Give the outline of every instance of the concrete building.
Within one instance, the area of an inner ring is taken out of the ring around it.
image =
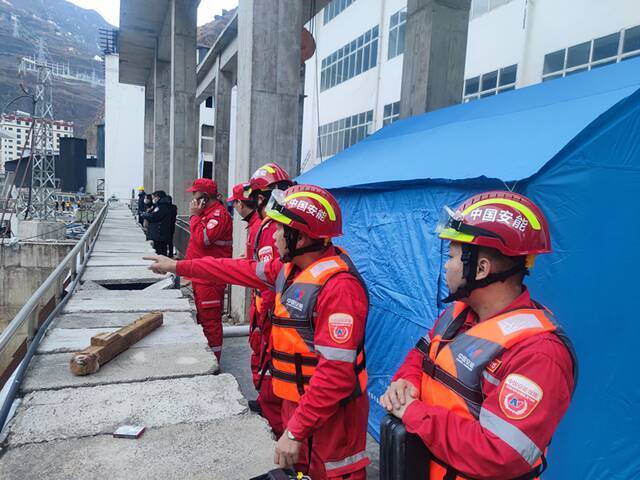
[[[4,172],[4,166],[5,162],[14,160],[19,158],[23,151],[23,149],[28,138],[28,133],[33,122],[32,117],[27,113],[18,111],[11,114],[5,114],[0,117],[0,129],[7,133],[9,138],[0,137],[0,172]],[[53,149],[55,154],[59,153],[60,141],[61,138],[70,137],[74,136],[74,123],[62,120],[55,120],[53,123]]]
[[[460,88],[458,96],[459,101],[469,101],[623,60],[640,54],[640,4],[635,0],[495,0],[472,0],[468,26],[468,37],[464,75],[464,89]],[[316,55],[306,62],[304,116],[301,158],[303,171],[355,143],[374,131],[400,118],[400,106],[404,58],[407,22],[407,0],[334,0],[306,26],[313,33],[317,46]],[[433,0],[438,4],[455,4],[448,0]]]
[[[144,117],[145,95],[144,88],[119,82],[119,56],[115,53],[105,55],[105,125],[104,129],[105,141],[105,161],[104,166],[105,198],[109,198],[113,195],[121,199],[127,199],[131,197],[132,190],[143,184],[144,132]]]

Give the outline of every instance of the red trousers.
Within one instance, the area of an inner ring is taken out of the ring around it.
[[[252,351],[250,361],[253,382],[258,392],[258,396],[257,401],[261,409],[262,415],[268,422],[274,433],[279,438],[283,432],[281,409],[282,400],[273,393],[270,371],[263,372],[270,362],[270,355],[268,351],[268,338],[265,338],[261,329],[257,327],[251,331],[249,338],[249,343]]]
[[[321,427],[313,436],[311,444],[311,462],[308,461],[309,443],[307,439],[302,442],[302,448],[298,462],[295,467],[297,471],[301,471],[308,474],[314,480],[366,480],[366,467],[361,468],[341,475],[333,476],[329,476],[325,468],[325,462],[331,457],[334,452],[334,446],[343,443],[343,439],[336,438],[328,424],[326,428]],[[297,403],[285,400],[282,403],[282,417],[283,425],[286,425],[297,407]]]
[[[192,283],[197,312],[197,321],[201,325],[209,347],[219,361],[220,359],[223,340],[222,317],[222,309],[226,284],[204,284]]]
[[[261,409],[262,415],[268,422],[278,439],[284,431],[282,420],[282,400],[274,394],[270,375],[265,375],[259,390],[257,401]]]

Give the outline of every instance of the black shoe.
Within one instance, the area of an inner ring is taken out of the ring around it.
[[[251,411],[259,414],[262,415],[262,411],[260,406],[258,402],[255,400],[249,400],[248,403],[249,410]]]

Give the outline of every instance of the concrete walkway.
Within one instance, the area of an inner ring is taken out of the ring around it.
[[[0,478],[7,479],[196,479],[245,480],[272,468],[273,439],[265,420],[251,413],[234,377],[228,373],[216,374],[219,366],[206,346],[200,327],[195,324],[191,305],[178,290],[160,290],[172,283],[148,270],[140,257],[153,252],[127,208],[114,206],[109,211],[79,288],[56,319],[38,349],[22,387],[22,401],[2,440],[0,463]],[[163,325],[92,375],[75,378],[68,369],[71,353],[85,348],[95,333],[112,331],[153,310],[165,313]],[[137,440],[114,438],[112,433],[121,425],[144,425],[147,431]]]

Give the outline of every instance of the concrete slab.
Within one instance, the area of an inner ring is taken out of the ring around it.
[[[143,382],[36,391],[26,395],[9,428],[8,447],[13,447],[26,444],[106,434],[110,434],[121,425],[130,424],[144,425],[148,428],[160,427],[185,423],[208,422],[248,411],[235,379],[229,374],[220,374]],[[169,437],[164,440],[170,444],[176,442]]]
[[[122,301],[127,302],[134,299],[143,298],[150,302],[149,310],[153,310],[153,302],[164,299],[175,299],[184,298],[184,296],[180,290],[176,289],[171,289],[163,292],[162,299],[158,298],[158,294],[150,291],[143,290],[111,290],[105,287],[104,290],[80,289],[74,293],[74,299],[83,300],[92,300],[99,297],[102,298],[112,298],[119,302]]]
[[[91,337],[103,332],[112,332],[118,328],[91,328],[73,329],[55,328],[49,331],[39,346],[37,352],[41,354],[54,353],[77,352],[89,346]],[[134,345],[138,347],[179,344],[198,344],[205,345],[205,338],[200,329],[195,325],[162,325]]]
[[[169,277],[159,281],[143,289],[143,291],[148,292],[154,292],[168,290],[173,289],[175,285],[176,281],[175,276],[171,275]],[[164,296],[164,291],[163,294]]]
[[[147,267],[150,263],[150,261],[142,259],[142,255],[138,256],[139,255],[129,256],[116,255],[108,257],[100,256],[92,256],[87,264],[88,267],[121,266],[140,266]]]
[[[94,252],[120,252],[129,253],[150,252],[154,252],[153,248],[149,245],[142,242],[119,243],[107,242],[101,242],[99,239],[94,246]]]
[[[274,468],[272,461],[274,444],[265,421],[253,414],[246,414],[205,423],[173,425],[159,428],[150,428],[137,440],[117,439],[107,435],[87,438],[56,441],[13,448],[6,452],[0,463],[0,478],[7,480],[40,479],[53,480],[109,478],[115,480],[146,479],[181,480],[187,478],[194,480],[246,480]]]
[[[75,299],[76,293],[69,301],[61,313],[73,313],[90,312],[94,313],[103,312],[141,312],[160,311],[164,312],[171,311],[180,311],[187,312],[193,309],[186,298],[165,298],[156,294],[156,298],[151,300],[148,296],[142,294],[136,297],[128,296],[105,296],[101,298],[97,296],[90,299]]]
[[[130,313],[122,312],[120,313],[77,314],[68,314],[58,315],[53,326],[55,328],[73,329],[80,328],[87,328],[90,326],[94,328],[111,327],[122,327],[128,325],[140,317],[141,313]],[[195,325],[195,318],[193,314],[189,312],[164,312],[163,325]]]
[[[214,355],[203,348],[203,342],[192,344],[166,345],[143,347],[133,346],[103,366],[95,374],[84,376],[74,376],[69,369],[69,362],[72,355],[68,353],[44,355],[36,355],[30,365],[29,372],[21,387],[22,392],[27,393],[37,390],[123,383],[212,374],[218,371],[218,363]]]
[[[154,283],[167,277],[167,275],[160,275],[153,272],[144,266],[104,266],[102,267],[88,267],[83,274],[82,279],[86,281],[91,280],[101,284],[119,284],[142,283]]]
[[[98,290],[99,291],[108,291],[108,289],[107,288],[92,281],[86,281],[82,283],[79,289],[79,290],[83,290],[85,291],[89,290],[94,291]]]

